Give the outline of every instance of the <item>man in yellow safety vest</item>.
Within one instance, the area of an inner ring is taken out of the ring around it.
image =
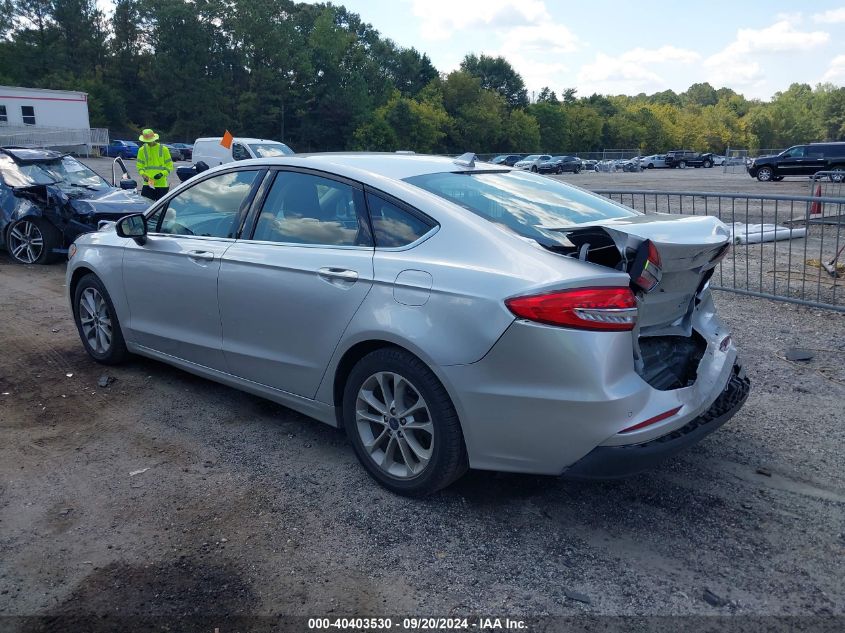
[[[137,156],[137,169],[144,182],[141,193],[145,197],[155,200],[161,199],[169,190],[168,177],[173,169],[173,165],[169,150],[165,145],[158,143],[159,135],[147,127],[138,138],[143,144],[139,149]]]

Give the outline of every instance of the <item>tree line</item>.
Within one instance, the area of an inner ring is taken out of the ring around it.
[[[113,137],[134,137],[142,127],[154,127],[173,141],[220,134],[227,128],[237,135],[281,139],[298,151],[361,149],[446,153],[475,152],[585,152],[611,148],[639,149],[644,154],[678,148],[720,152],[728,148],[779,148],[802,142],[845,139],[845,87],[795,83],[766,102],[747,98],[729,89],[698,82],[681,94],[668,90],[649,95],[578,95],[577,88],[544,89],[531,100],[521,77],[504,58],[468,53],[458,71],[440,74],[425,53],[397,45],[342,6],[301,4],[286,0],[116,0],[112,15],[105,15],[93,0],[0,0],[0,84],[87,91],[92,127],[108,127]]]

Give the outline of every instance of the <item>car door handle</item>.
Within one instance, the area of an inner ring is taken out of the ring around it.
[[[359,276],[355,270],[330,267],[322,267],[317,272],[320,277],[329,281],[336,281],[353,282],[357,281]]]
[[[192,260],[199,262],[206,262],[214,260],[214,253],[207,251],[196,250],[194,251],[188,251],[188,257]]]

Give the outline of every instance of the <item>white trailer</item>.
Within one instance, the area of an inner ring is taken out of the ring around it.
[[[45,147],[88,152],[92,145],[108,144],[108,130],[90,129],[88,97],[86,92],[0,86],[0,145],[13,145],[29,147]]]

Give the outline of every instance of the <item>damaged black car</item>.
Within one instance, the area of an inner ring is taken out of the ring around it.
[[[114,221],[126,215],[145,211],[149,203],[136,192],[136,182],[127,178],[121,180],[119,188],[113,187],[105,180],[72,156],[51,150],[12,148],[0,148],[0,246],[4,246],[14,261],[26,264],[45,264],[62,257],[78,235],[97,230],[100,220]]]

